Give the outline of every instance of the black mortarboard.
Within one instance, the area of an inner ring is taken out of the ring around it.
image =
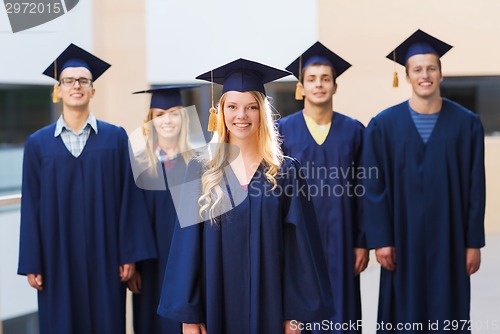
[[[150,108],[157,108],[167,110],[173,107],[178,106],[184,106],[181,94],[181,90],[199,87],[199,85],[176,85],[174,86],[165,86],[155,87],[147,90],[134,92],[133,94],[148,93],[152,93],[151,99]]]
[[[398,63],[403,66],[405,66],[408,59],[412,56],[418,54],[434,53],[440,57],[450,50],[452,46],[426,33],[419,29],[392,51],[386,57]]]
[[[447,52],[452,48],[452,46],[430,35],[419,29],[404,41],[390,53],[385,57],[405,67],[406,63],[409,58],[417,54],[425,54],[430,53],[435,54],[439,57],[443,56]],[[394,71],[393,87],[398,87],[397,70]]]
[[[196,77],[196,79],[199,79],[223,85],[222,93],[229,91],[237,91],[241,92],[254,91],[258,91],[265,94],[264,84],[292,74],[290,72],[271,67],[260,63],[240,58],[236,60],[221,66]]]
[[[339,77],[343,73],[352,65],[349,63],[318,41],[309,48],[290,64],[286,69],[292,72],[295,77],[301,82],[304,68],[314,63],[325,64],[333,68],[335,77]],[[297,84],[296,99],[302,100],[302,96],[299,83]]]
[[[44,74],[57,80],[59,80],[60,73],[67,67],[82,67],[86,68],[91,72],[93,81],[96,81],[98,77],[102,75],[111,65],[79,47],[71,43],[50,65],[43,73]]]

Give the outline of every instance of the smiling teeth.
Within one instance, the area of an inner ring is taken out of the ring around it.
[[[237,127],[242,128],[250,126],[250,124],[233,124]]]
[[[428,82],[423,82],[425,83],[421,83],[421,86],[429,86],[432,84]]]

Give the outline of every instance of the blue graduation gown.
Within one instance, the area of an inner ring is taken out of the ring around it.
[[[119,280],[119,265],[130,263],[156,256],[151,230],[148,225],[139,223],[148,219],[144,199],[133,180],[128,155],[128,140],[124,129],[97,120],[98,135],[92,130],[83,151],[79,157],[74,157],[66,148],[60,136],[54,138],[55,124],[50,125],[31,135],[26,141],[24,155],[21,212],[20,249],[18,273],[24,275],[30,273],[43,275],[43,291],[38,292],[40,334],[93,334],[125,333],[125,285]]]
[[[166,264],[169,254],[172,237],[177,216],[168,185],[166,173],[169,173],[169,182],[182,182],[186,169],[186,165],[182,156],[178,155],[171,170],[167,171],[162,163],[158,162],[153,173],[146,171],[140,177],[139,184],[151,185],[155,183],[161,184],[161,188],[165,185],[166,190],[158,191],[144,191],[149,212],[159,258],[142,262],[137,265],[137,271],[141,273],[142,285],[140,294],[133,294],[133,322],[135,334],[182,334],[182,324],[173,320],[159,316],[157,312]],[[149,181],[143,178],[151,179]]]
[[[240,204],[220,217],[217,227],[206,222],[183,228],[176,224],[170,255],[167,265],[158,314],[186,323],[206,323],[208,333],[227,334],[237,333],[242,334],[283,333],[283,322],[288,319],[306,321],[328,319],[333,311],[329,283],[313,209],[306,199],[307,191],[306,182],[299,172],[299,164],[287,157],[278,179],[278,187],[274,192],[270,191],[271,185],[265,178],[261,165],[248,186],[248,197]],[[197,208],[197,196],[187,196],[183,199],[188,207]],[[200,175],[200,165],[192,162],[188,168],[188,175]],[[226,175],[232,185],[238,182],[231,169]],[[198,209],[192,209],[193,221],[197,221]]]
[[[470,302],[470,283],[465,264],[465,248],[481,248],[485,245],[484,234],[485,181],[484,162],[484,133],[479,117],[451,100],[443,99],[442,110],[428,142],[424,144],[415,126],[410,114],[407,101],[386,110],[373,118],[366,130],[364,156],[366,168],[378,167],[378,177],[365,180],[366,192],[364,207],[367,242],[370,248],[396,246],[396,269],[393,273],[382,268],[381,275],[378,321],[388,323],[422,323],[425,333],[429,322],[439,322],[439,330],[443,331],[444,321],[469,320]],[[454,333],[470,333],[467,327]]]
[[[299,111],[280,120],[278,126],[283,139],[283,148],[284,154],[296,158],[307,172],[306,177],[311,189],[312,200],[316,214],[322,239],[323,247],[326,257],[334,300],[335,315],[331,320],[337,324],[356,323],[361,317],[361,306],[359,276],[354,276],[354,248],[366,248],[366,242],[362,224],[360,202],[358,195],[362,195],[362,189],[357,179],[362,147],[364,127],[361,123],[340,113],[334,112],[329,133],[324,143],[319,146],[311,135],[305,122],[303,112]],[[343,332],[356,333],[362,331],[360,326],[357,331],[351,329]],[[342,332],[333,330],[329,332]]]

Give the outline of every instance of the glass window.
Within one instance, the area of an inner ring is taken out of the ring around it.
[[[441,95],[450,99],[464,106],[479,115],[483,124],[486,135],[500,135],[500,76],[468,76],[466,77],[445,77],[441,86]]]

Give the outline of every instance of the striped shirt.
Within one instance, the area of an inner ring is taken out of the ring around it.
[[[426,143],[431,135],[439,116],[439,112],[431,114],[422,114],[417,112],[411,108],[408,104],[411,115],[415,125],[424,143]]]
[[[54,133],[54,137],[60,136],[69,152],[74,156],[77,157],[81,154],[89,137],[92,128],[97,135],[98,130],[96,118],[90,113],[89,114],[88,119],[78,134],[68,127],[62,115],[58,119],[56,124],[56,128]]]

